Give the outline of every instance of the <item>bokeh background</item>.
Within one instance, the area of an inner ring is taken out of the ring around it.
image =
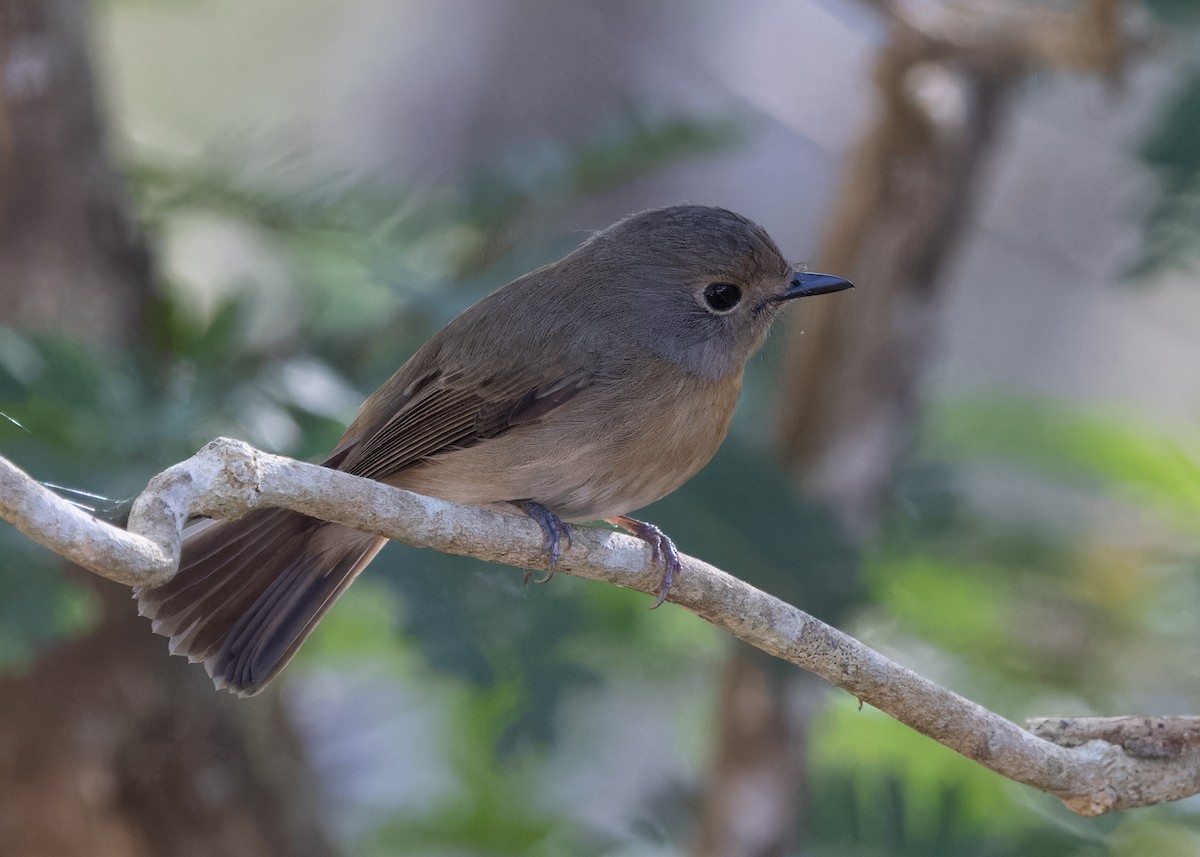
[[[0,417],[0,452],[43,480],[119,499],[219,434],[299,457],[317,457],[335,441],[357,404],[429,335],[474,300],[633,210],[685,201],[724,205],[763,223],[792,258],[855,279],[856,291],[794,308],[752,366],[733,432],[714,462],[689,485],[642,513],[694,553],[843,628],[902,662],[1005,715],[1188,713],[1200,711],[1200,273],[1200,18],[1189,0],[1039,0],[644,2],[413,0],[4,0],[0,10]],[[390,545],[342,600],[271,691],[247,702],[214,693],[203,672],[167,655],[122,588],[69,569],[7,527],[0,527],[0,855],[245,855],[1184,855],[1200,853],[1200,804],[1194,799],[1097,819],[1076,818],[1050,798],[991,774],[819,681],[757,655],[673,606],[650,612],[647,597],[558,575],[550,585],[522,587],[520,571]]]

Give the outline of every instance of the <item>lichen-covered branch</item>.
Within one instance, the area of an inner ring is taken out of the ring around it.
[[[133,506],[128,531],[119,530],[72,507],[0,457],[0,514],[34,539],[105,577],[131,585],[161,584],[175,572],[183,523],[194,515],[236,517],[261,506],[284,507],[422,547],[534,569],[547,567],[541,529],[525,516],[442,502],[337,471],[257,451],[244,443],[222,439],[210,443],[194,457],[156,476]],[[1072,718],[1051,718],[1056,728],[1044,728],[1045,739],[903,667],[846,634],[698,559],[683,557],[683,572],[671,591],[670,600],[759,649],[819,675],[924,734],[1006,777],[1057,795],[1071,809],[1087,816],[1179,798],[1200,792],[1200,757],[1191,740],[1175,742],[1170,754],[1140,752],[1112,739],[1113,729],[1071,728]],[[662,578],[642,541],[609,530],[579,527],[557,570],[654,594]],[[1190,734],[1193,722],[1177,727],[1164,726],[1154,729]],[[1172,724],[1173,718],[1155,718],[1152,723]]]

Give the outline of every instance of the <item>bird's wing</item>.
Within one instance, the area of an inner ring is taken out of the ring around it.
[[[452,450],[473,446],[517,426],[540,418],[569,401],[592,383],[592,373],[577,370],[552,372],[539,377],[523,371],[483,376],[477,373],[451,373],[431,372],[409,385],[394,413],[374,427],[364,427],[366,432],[351,440],[351,449],[344,441],[326,462],[349,473],[382,480],[423,459]]]

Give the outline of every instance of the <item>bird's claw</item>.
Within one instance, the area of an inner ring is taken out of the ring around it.
[[[650,609],[656,609],[665,602],[675,578],[682,570],[682,563],[680,555],[673,541],[655,525],[624,516],[619,516],[608,521],[647,543],[651,547],[653,565],[664,565],[664,574],[656,602]]]
[[[571,546],[573,535],[572,527],[543,505],[530,500],[513,501],[514,504],[540,525],[545,536],[545,548],[549,558],[549,568],[543,576],[533,581],[537,584],[543,584],[549,581],[554,575],[561,548],[561,539],[565,536],[567,550]],[[522,582],[527,585],[533,577],[533,571],[526,571]]]
[[[665,601],[676,575],[682,571],[682,563],[679,552],[671,539],[655,527],[646,523],[647,528],[653,532],[647,536],[641,536],[651,545],[652,553],[652,560],[656,565],[661,563],[664,567],[664,575],[656,601],[651,610],[661,606]]]

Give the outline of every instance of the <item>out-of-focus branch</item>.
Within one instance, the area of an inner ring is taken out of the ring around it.
[[[778,448],[798,483],[830,505],[851,538],[867,538],[875,528],[918,413],[918,392],[936,332],[941,274],[969,220],[976,187],[1015,85],[1030,68],[1056,68],[1103,75],[1118,85],[1125,58],[1136,45],[1125,32],[1121,0],[1082,0],[1071,15],[1016,0],[943,0],[916,4],[899,0],[862,0],[886,20],[890,33],[877,55],[873,79],[878,98],[875,118],[846,162],[818,259],[819,267],[850,276],[860,287],[848,300],[808,307],[802,336],[793,330],[779,396]],[[692,854],[763,854],[762,842],[790,842],[797,817],[767,812],[756,826],[747,824],[738,796],[752,790],[803,794],[804,716],[784,716],[770,705],[747,709],[736,696],[722,694],[720,722],[737,723],[761,745],[763,732],[776,727],[775,747],[789,747],[791,785],[784,784],[779,757],[745,751],[738,731],[723,728],[707,790],[701,828],[707,838]],[[776,709],[791,694],[771,697]],[[745,761],[761,760],[756,772]]]
[[[805,770],[807,730],[803,728],[825,695],[816,691],[814,676],[794,671],[785,682],[772,675],[770,659],[739,645],[724,667],[718,693],[720,700],[713,767],[690,852],[691,857],[735,857],[799,853],[797,839],[803,839],[795,824],[806,802],[805,781],[796,771]]]
[[[937,3],[933,15],[918,20],[900,2],[877,1],[890,25],[890,35],[877,58],[873,77],[878,97],[876,119],[845,166],[833,213],[817,255],[821,267],[851,277],[859,286],[856,299],[814,305],[802,331],[792,333],[781,386],[778,432],[780,455],[808,491],[829,501],[850,533],[862,536],[873,530],[917,415],[919,388],[931,347],[936,341],[936,313],[944,271],[970,221],[977,186],[1015,84],[1033,70],[1051,68],[1102,75],[1117,82],[1130,51],[1143,44],[1124,32],[1121,0],[1085,0],[1072,15],[1025,4],[978,0]]]
[[[152,293],[149,252],[140,235],[120,178],[106,152],[105,128],[88,54],[89,4],[73,0],[8,0],[0,5],[0,320],[23,328],[51,330],[91,342],[126,343],[138,337],[146,302]]]
[[[541,529],[526,517],[435,500],[330,469],[264,453],[237,441],[217,440],[192,458],[156,476],[134,505],[127,533],[98,520],[58,527],[59,516],[74,516],[68,503],[45,493],[39,484],[10,464],[4,468],[2,513],[25,532],[62,553],[88,557],[93,571],[124,582],[159,583],[171,575],[162,560],[177,557],[183,523],[194,514],[234,517],[261,506],[280,506],[415,545],[530,568],[547,568]],[[1200,753],[1186,751],[1169,758],[1138,756],[1102,739],[1067,748],[1040,738],[992,712],[908,670],[846,634],[700,560],[684,556],[682,571],[669,600],[767,653],[815,673],[950,748],[1007,777],[1059,796],[1069,808],[1086,816],[1179,798],[1200,792]],[[615,532],[580,527],[558,564],[559,571],[655,594],[661,578],[643,542]],[[121,557],[120,551],[82,551],[80,542],[99,544],[140,539],[149,563],[122,568],[102,565],[97,557]]]

